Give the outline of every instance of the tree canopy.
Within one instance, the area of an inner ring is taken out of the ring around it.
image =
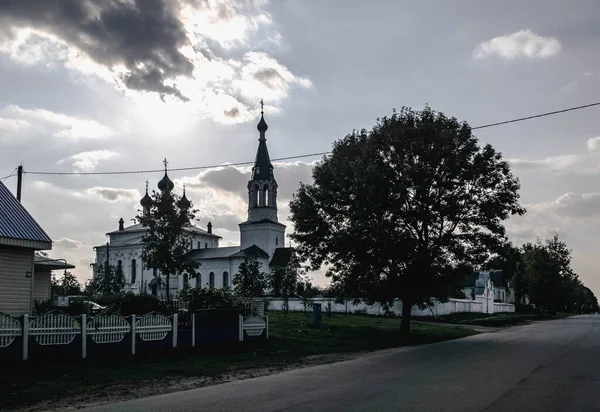
[[[151,196],[152,202],[147,214],[142,211],[136,216],[135,220],[148,230],[142,238],[144,245],[142,260],[145,268],[150,269],[157,268],[166,279],[166,290],[167,298],[170,299],[170,276],[199,267],[199,262],[184,259],[184,255],[189,252],[192,239],[191,235],[186,229],[191,228],[193,220],[197,211],[193,209],[191,202],[183,206],[178,195],[168,191],[162,192],[153,191]]]
[[[503,221],[513,214],[522,214],[526,211],[518,204],[520,183],[510,170],[509,165],[491,145],[480,146],[469,125],[427,107],[420,112],[405,108],[377,121],[372,130],[355,131],[334,143],[332,154],[322,159],[313,169],[314,184],[301,184],[290,205],[295,232],[291,237],[296,241],[301,258],[307,259],[314,270],[325,264],[329,266],[327,273],[334,283],[343,285],[343,290],[367,301],[391,304],[394,298],[401,298],[403,305],[401,330],[408,334],[411,306],[430,303],[433,298],[444,299],[451,295],[458,277],[472,270],[472,266],[483,263],[490,249],[506,242]]]
[[[265,290],[267,286],[267,280],[265,274],[261,271],[262,264],[254,257],[247,257],[239,266],[238,274],[233,279],[234,292],[240,297],[249,298],[264,296]]]
[[[122,267],[117,267],[110,265],[98,264],[96,274],[96,276],[87,283],[85,290],[86,293],[93,296],[111,296],[123,294],[123,290],[126,284],[124,273]]]

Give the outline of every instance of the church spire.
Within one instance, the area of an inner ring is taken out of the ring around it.
[[[249,197],[249,221],[265,219],[277,222],[277,203],[276,199],[277,193],[277,184],[275,180],[266,142],[266,132],[268,128],[267,124],[264,118],[264,103],[261,99],[261,117],[257,127],[259,134],[259,143],[253,168],[250,182],[248,183]],[[262,209],[260,212],[255,209]]]
[[[174,188],[174,184],[168,176],[167,170],[168,164],[168,162],[166,158],[165,158],[163,162],[165,170],[165,172],[164,176],[158,183],[158,188],[161,192],[166,193],[170,193],[173,189]]]

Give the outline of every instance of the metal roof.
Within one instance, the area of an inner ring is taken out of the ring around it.
[[[19,239],[26,240],[52,243],[52,240],[18,200],[13,195],[7,187],[0,181],[0,237],[4,238]]]
[[[128,227],[126,227],[122,230],[117,230],[107,233],[107,235],[116,235],[125,233],[140,232],[144,232],[148,230],[138,223]],[[184,229],[186,232],[190,233],[203,234],[201,235],[217,238],[221,238],[220,236],[216,235],[194,225]]]
[[[53,259],[45,256],[41,256],[36,254],[34,257],[34,263],[36,270],[40,270],[37,268],[45,268],[46,270],[69,269],[74,269],[75,267],[73,264],[65,263],[62,259],[58,260],[59,259]]]
[[[268,257],[268,254],[255,245],[254,245],[242,250],[240,246],[197,249],[192,250],[185,255],[186,258],[199,260],[202,259],[217,259],[224,258],[247,257],[255,256],[264,258]]]

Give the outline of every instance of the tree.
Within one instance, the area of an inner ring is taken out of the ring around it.
[[[267,281],[264,272],[261,271],[262,263],[257,260],[256,257],[246,257],[243,263],[239,267],[239,272],[233,279],[234,290],[237,295],[241,297],[250,298],[263,296],[267,285]]]
[[[302,267],[295,253],[292,253],[286,266],[281,267],[277,267],[272,270],[268,280],[269,286],[272,290],[275,296],[281,296],[284,302],[283,309],[286,316],[289,310],[289,298],[296,292],[298,283],[302,275]]]
[[[325,264],[330,265],[327,274],[334,284],[343,283],[343,289],[370,303],[378,302],[390,305],[396,297],[402,299],[402,318],[400,330],[407,335],[410,331],[411,306],[431,304],[433,298],[446,299],[455,289],[458,277],[473,266],[482,264],[487,253],[505,241],[504,220],[515,214],[523,215],[525,211],[518,203],[519,180],[512,175],[508,164],[490,144],[481,148],[469,125],[426,107],[422,112],[405,108],[379,120],[371,131],[354,131],[334,144],[331,156],[322,159],[313,169],[314,184],[301,184],[290,205],[295,232],[291,237],[296,241],[301,259],[309,261],[313,271]]]
[[[199,262],[184,259],[184,255],[189,252],[191,236],[187,229],[191,227],[197,211],[193,209],[190,201],[166,190],[162,192],[153,191],[151,197],[152,201],[147,214],[141,210],[134,220],[148,230],[142,238],[143,245],[142,260],[146,269],[158,269],[166,279],[166,289],[167,299],[170,299],[170,276],[187,271],[189,272],[199,266]]]
[[[53,296],[57,295],[64,296],[77,295],[81,294],[82,290],[82,286],[75,276],[70,271],[65,271],[62,278],[58,279],[55,274],[52,276],[51,283],[51,295]]]
[[[85,289],[86,293],[92,296],[110,296],[122,294],[126,283],[126,281],[122,267],[116,267],[108,264],[108,271],[106,265],[100,264],[97,267],[96,276],[88,282]]]

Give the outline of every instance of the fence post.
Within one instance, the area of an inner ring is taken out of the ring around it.
[[[87,353],[87,316],[86,314],[82,314],[81,319],[81,328],[82,350],[82,359],[86,359]]]
[[[266,339],[270,338],[269,337],[269,319],[268,314],[265,318],[266,326]]]
[[[23,351],[23,360],[27,360],[28,358],[28,352],[29,330],[29,315],[25,314],[22,318],[22,329]]]
[[[131,325],[131,338],[132,336],[131,349],[132,355],[135,355],[136,351],[136,315],[131,315],[130,319]]]
[[[177,346],[177,342],[178,322],[178,314],[176,313],[172,315],[173,338],[173,348],[176,348]]]
[[[195,312],[192,312],[192,323],[191,321],[192,327],[192,347],[195,347],[196,345],[195,327],[196,323],[196,316]]]
[[[243,315],[240,314],[239,317],[239,341],[242,342],[244,341],[243,321],[244,320]]]

